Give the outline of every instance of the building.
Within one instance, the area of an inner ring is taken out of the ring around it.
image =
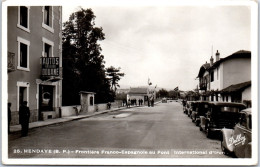
[[[221,90],[220,92],[222,99],[222,101],[235,102],[242,102],[248,106],[246,107],[251,107],[251,81],[247,81],[249,82],[245,82],[228,86],[227,88]]]
[[[11,124],[18,124],[19,117],[18,115],[19,107],[22,101],[27,101],[31,113],[30,122],[59,117],[59,109],[61,105],[62,96],[61,92],[62,84],[62,37],[61,31],[62,29],[62,8],[58,6],[10,6],[6,9],[8,10],[7,19],[7,31],[8,69],[8,100],[12,105],[11,109],[12,113],[12,120]]]
[[[144,105],[145,104],[149,101],[147,100],[152,98],[155,99],[156,97],[156,93],[155,89],[149,86],[150,87],[138,87],[130,88],[129,92],[127,94],[127,100],[136,99],[138,101],[140,99],[141,99],[144,101]]]
[[[201,100],[218,101],[235,101],[233,94],[231,100],[231,95],[225,93],[224,94],[222,90],[232,85],[241,84],[245,82],[251,81],[251,52],[249,51],[239,50],[241,51],[236,52],[231,55],[224,58],[220,58],[220,54],[217,50],[216,57],[216,62],[211,56],[210,63],[206,63],[201,66],[198,76],[199,80],[199,87],[201,95]],[[242,99],[239,100],[242,101]]]

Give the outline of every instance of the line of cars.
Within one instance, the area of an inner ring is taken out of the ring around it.
[[[224,154],[231,154],[237,157],[242,158],[251,158],[251,131],[252,127],[251,112],[251,108],[246,109],[245,105],[241,103],[225,102],[219,102],[197,101],[183,101],[183,112],[188,115],[195,124],[199,127],[200,131],[204,131],[209,139],[217,135],[221,138],[221,148]]]

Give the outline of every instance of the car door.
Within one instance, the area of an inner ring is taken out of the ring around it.
[[[240,121],[237,125],[234,132],[233,139],[232,144],[233,142],[234,148],[234,152],[236,156],[240,158],[244,158],[245,156],[245,150],[249,142],[251,142],[251,132],[248,128],[248,124],[249,125],[246,113],[241,113]]]

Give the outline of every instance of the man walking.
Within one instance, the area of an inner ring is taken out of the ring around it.
[[[19,110],[19,123],[20,123],[22,128],[21,132],[21,136],[23,137],[28,135],[29,121],[30,115],[30,111],[28,106],[27,108],[27,101],[24,101],[20,107]]]

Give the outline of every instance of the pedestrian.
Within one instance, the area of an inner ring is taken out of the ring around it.
[[[141,104],[141,99],[139,99],[138,101],[139,107]]]
[[[28,134],[29,123],[30,113],[29,107],[27,107],[27,101],[24,101],[20,107],[19,110],[19,123],[20,123],[22,128],[21,133],[22,137],[27,136]]]
[[[143,105],[143,99],[141,99],[141,105]]]
[[[10,129],[11,117],[11,103],[8,103],[8,135],[10,133]]]
[[[109,101],[107,104],[107,107],[110,111],[111,107],[111,103]]]
[[[130,107],[131,100],[129,99],[128,98],[127,107]]]
[[[154,107],[154,98],[152,98],[151,102],[151,106]]]

